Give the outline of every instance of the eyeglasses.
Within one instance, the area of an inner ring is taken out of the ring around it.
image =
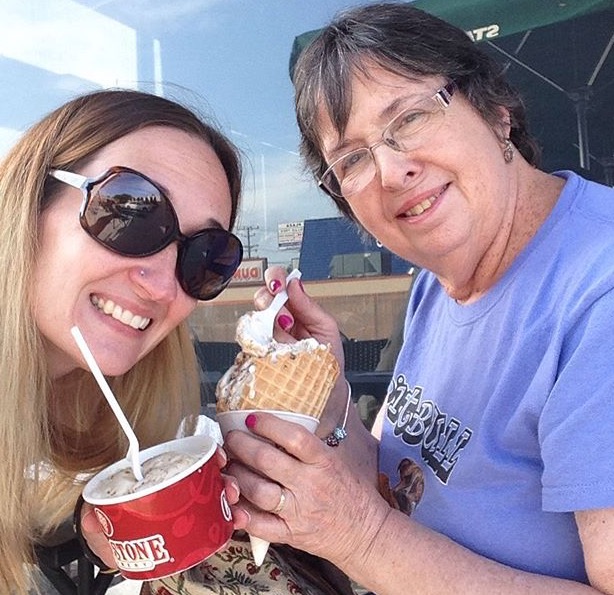
[[[375,177],[377,169],[373,150],[383,144],[397,152],[407,152],[422,146],[437,129],[441,122],[444,111],[450,104],[452,96],[456,89],[456,84],[451,82],[438,90],[434,95],[424,99],[415,105],[398,114],[385,128],[379,141],[369,147],[362,147],[346,154],[335,160],[322,175],[319,182],[330,194],[340,198],[356,195],[367,187]]]
[[[81,190],[84,196],[79,215],[81,226],[90,237],[113,252],[130,257],[144,257],[158,253],[176,240],[179,244],[176,268],[176,275],[183,290],[190,296],[200,300],[210,300],[222,292],[231,280],[242,259],[243,250],[241,242],[233,233],[220,228],[206,228],[188,237],[181,233],[177,215],[170,200],[154,182],[141,173],[126,167],[117,166],[111,168],[97,178],[90,178],[64,170],[51,170],[49,176]]]

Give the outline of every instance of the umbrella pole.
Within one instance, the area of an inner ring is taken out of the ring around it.
[[[576,112],[578,136],[579,160],[580,167],[586,170],[590,170],[589,145],[588,136],[587,111],[590,94],[590,87],[582,87],[573,92],[569,93],[569,95],[574,104]]]

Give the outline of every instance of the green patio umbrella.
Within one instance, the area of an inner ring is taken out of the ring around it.
[[[614,186],[614,28],[614,0],[415,0],[414,5],[462,28],[469,36],[502,64],[511,83],[520,90],[526,102],[531,129],[542,144],[544,169],[575,169],[594,179]],[[300,52],[317,36],[319,30],[304,32],[295,39],[290,58],[290,75]]]
[[[412,3],[417,7],[433,14],[465,30],[477,42],[536,29],[545,26],[575,18],[594,12],[614,7],[613,0],[416,0]],[[611,28],[614,28],[614,23],[610,22]]]

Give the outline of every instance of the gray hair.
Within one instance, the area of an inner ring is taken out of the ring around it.
[[[342,136],[348,122],[352,105],[351,82],[356,72],[369,77],[369,64],[375,64],[390,72],[415,80],[427,76],[439,76],[456,83],[458,89],[492,128],[501,126],[501,106],[509,111],[511,128],[510,139],[526,160],[535,166],[539,163],[540,150],[528,131],[524,105],[519,95],[504,79],[500,65],[479,48],[461,29],[403,2],[375,4],[350,9],[342,13],[318,34],[297,60],[293,75],[297,121],[301,134],[301,153],[309,170],[319,179],[327,167],[321,148],[321,140],[317,117],[323,107],[336,130]],[[341,213],[355,219],[346,200],[332,196]]]

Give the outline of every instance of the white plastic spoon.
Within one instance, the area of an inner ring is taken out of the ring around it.
[[[270,305],[263,310],[250,313],[249,323],[250,327],[250,335],[257,343],[265,345],[269,343],[273,336],[273,331],[275,319],[280,310],[286,302],[288,298],[287,292],[284,290],[274,296]],[[293,279],[299,279],[302,273],[297,269],[295,269],[288,274],[286,281],[286,285]]]
[[[112,391],[93,356],[78,327],[76,326],[71,328],[71,332],[88,365],[112,410],[129,440],[129,448],[126,456],[131,462],[133,472],[136,479],[140,482],[143,478],[139,457],[139,444],[136,436]]]

